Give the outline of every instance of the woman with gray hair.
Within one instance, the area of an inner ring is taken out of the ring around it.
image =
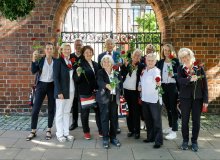
[[[140,137],[140,108],[141,108],[138,103],[138,99],[140,95],[139,91],[138,90],[138,84],[140,80],[140,77],[141,73],[145,66],[144,64],[140,63],[141,55],[142,55],[142,51],[138,49],[135,49],[131,56],[131,60],[129,62],[126,58],[124,61],[124,63],[121,68],[121,72],[123,83],[124,92],[124,96],[127,102],[129,110],[129,114],[127,117],[127,124],[129,132],[128,132],[127,136],[130,137],[134,136],[135,139],[139,139]]]
[[[180,102],[180,106],[182,117],[182,131],[183,141],[181,147],[182,150],[187,150],[188,148],[189,136],[189,124],[190,114],[192,111],[192,136],[191,140],[192,144],[191,147],[192,151],[197,152],[199,148],[198,147],[198,143],[197,141],[199,133],[200,127],[200,119],[201,111],[203,106],[206,107],[208,106],[208,88],[206,76],[205,72],[202,66],[198,64],[195,60],[194,54],[190,49],[186,48],[181,48],[178,53],[178,55],[179,59],[182,64],[178,69],[178,74],[177,78],[179,83],[180,90],[179,94]]]
[[[116,137],[117,127],[118,106],[120,102],[119,100],[122,87],[121,84],[120,74],[116,71],[113,70],[114,61],[110,55],[106,55],[101,59],[101,63],[102,69],[99,70],[97,74],[97,78],[98,90],[96,96],[96,101],[98,102],[100,111],[103,137],[103,147],[107,149],[109,148],[109,139],[112,144],[118,147],[122,144],[119,141]],[[110,127],[109,124],[109,120],[110,122]]]

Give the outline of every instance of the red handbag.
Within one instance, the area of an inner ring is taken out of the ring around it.
[[[129,109],[126,101],[124,97],[122,96],[120,96],[120,101],[119,112],[118,116],[121,117],[125,117],[129,115]]]

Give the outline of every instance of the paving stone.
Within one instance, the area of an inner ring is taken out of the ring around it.
[[[172,156],[175,160],[199,160],[199,159],[198,155],[194,152],[193,152],[190,150],[185,151],[177,149],[169,149],[169,151]]]
[[[18,140],[17,138],[4,138],[0,137],[0,147],[5,148],[5,147],[8,148],[13,146]]]
[[[25,141],[27,140],[23,138],[19,138],[21,139],[17,139],[19,140],[12,146],[13,148],[26,149],[32,148],[37,146],[39,144],[35,142],[38,140],[36,139],[35,139],[31,141]]]
[[[57,139],[54,138],[50,140],[46,140],[44,139],[40,141],[34,142],[39,144],[36,146],[46,149],[60,149],[58,148],[63,149],[68,149],[72,148],[72,146],[73,142],[64,142],[62,143],[57,140]]]
[[[220,129],[216,129],[218,130],[210,130],[209,132],[216,138],[220,138]]]
[[[83,149],[82,160],[107,160],[107,150],[105,149]]]
[[[14,159],[14,158],[21,150],[22,149],[9,148],[7,149],[0,149],[0,159],[5,160],[11,159],[10,160]],[[1,145],[1,141],[0,143]]]
[[[41,159],[45,151],[45,149],[39,148],[34,147],[33,149],[32,147],[29,149],[23,149],[18,153],[14,159],[17,160],[32,160]]]
[[[0,130],[0,137],[5,131],[7,130]]]
[[[132,148],[135,160],[145,159],[147,160],[151,159],[152,160],[164,159],[169,160],[173,160],[172,156],[171,155],[167,149],[159,148],[161,149],[153,149],[153,148],[151,149],[143,147],[134,147],[136,148]]]
[[[197,151],[197,154],[200,158],[200,160],[220,160],[220,149],[200,149],[198,153]]]
[[[47,150],[46,150],[42,158],[42,160],[62,160],[60,159],[65,160],[74,160],[78,159],[77,160],[81,159],[82,155],[82,149],[49,149]]]
[[[17,132],[19,131],[15,131],[7,130],[9,131],[5,131],[1,136],[1,137],[16,138],[24,138],[25,140],[26,136],[30,133],[26,131],[21,131]]]
[[[72,148],[95,148],[96,144],[96,140],[92,139],[91,140],[87,140],[80,138],[82,139],[76,139],[73,144]]]
[[[214,138],[210,140],[207,141],[213,146],[215,147],[213,148],[220,149],[220,139],[218,138]]]
[[[118,159],[123,160],[134,160],[134,156],[131,148],[120,148],[116,149],[109,149],[108,152],[108,160],[114,160]]]

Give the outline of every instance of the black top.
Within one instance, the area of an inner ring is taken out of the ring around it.
[[[64,59],[60,57],[54,61],[53,70],[54,76],[53,74],[54,80],[54,97],[57,98],[58,98],[58,94],[63,94],[64,98],[65,99],[69,99],[69,95],[70,83],[70,77],[69,73],[70,69],[68,68]],[[73,80],[73,77],[71,77],[72,78],[71,80]]]
[[[98,90],[96,96],[96,100],[98,103],[105,104],[109,103],[111,96],[110,91],[106,88],[106,84],[110,84],[110,81],[108,75],[104,69],[100,69],[97,73],[97,78]],[[119,78],[120,83],[117,85],[116,90],[116,102],[119,106],[120,102],[120,94],[122,89],[121,76],[120,74],[116,75],[113,76],[117,76],[118,80]]]
[[[196,75],[199,76],[203,76],[203,78],[197,80],[197,82],[192,82],[190,81],[190,77],[188,77],[185,71],[185,70],[182,65],[178,67],[178,73],[177,78],[179,85],[180,89],[179,96],[181,98],[189,98],[202,99],[204,103],[208,103],[208,88],[206,75],[203,68],[202,67],[198,69]]]
[[[90,95],[96,90],[97,90],[96,74],[99,68],[97,63],[93,61],[92,62],[92,66],[93,64],[94,72],[92,69],[90,65],[85,59],[81,59],[81,63],[78,65],[86,72],[84,73],[80,73],[82,74],[78,77],[77,73],[75,71],[74,75],[74,79],[77,84],[79,93],[79,95]]]
[[[122,81],[124,82],[126,78],[127,74],[131,74],[130,71],[131,73],[130,66],[132,64],[128,64],[127,67],[123,64],[121,67],[121,71]],[[136,77],[137,75],[136,86],[136,90],[138,90],[138,84],[140,80],[140,76],[142,71],[145,67],[145,65],[144,64],[139,62],[137,65],[137,72]]]

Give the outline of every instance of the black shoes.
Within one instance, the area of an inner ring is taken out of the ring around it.
[[[192,151],[197,152],[199,149],[198,144],[196,143],[192,143],[191,147]]]
[[[117,128],[117,134],[120,134],[121,133],[121,129],[119,128]]]
[[[188,150],[188,142],[183,142],[180,148],[183,150]]]
[[[154,144],[153,148],[157,149],[161,147],[161,144]]]
[[[127,137],[132,137],[134,134],[135,133],[129,132],[127,133]]]
[[[78,124],[72,124],[69,128],[69,130],[73,130],[77,128],[78,126]]]
[[[135,134],[134,137],[135,139],[139,139],[140,138],[140,134]]]

